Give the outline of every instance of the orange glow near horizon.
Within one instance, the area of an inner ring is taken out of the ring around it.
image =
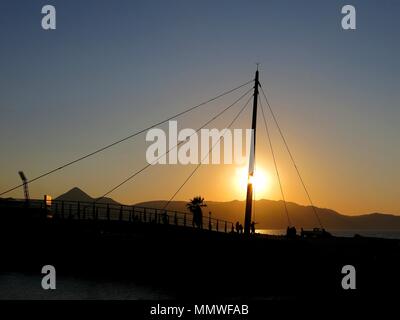
[[[248,177],[248,167],[242,167],[237,169],[236,168],[235,185],[236,187],[243,196],[244,197],[246,196],[247,184],[249,182],[253,184],[255,198],[257,199],[265,198],[272,186],[272,181],[270,175],[267,171],[262,168],[256,168],[253,177]]]

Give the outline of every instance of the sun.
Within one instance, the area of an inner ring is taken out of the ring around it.
[[[271,187],[271,179],[270,175],[267,171],[262,168],[257,167],[254,173],[253,177],[248,178],[248,167],[241,167],[236,170],[236,178],[235,176],[236,183],[235,183],[241,194],[246,195],[247,183],[250,182],[253,184],[253,188],[256,199],[262,198],[268,191]]]

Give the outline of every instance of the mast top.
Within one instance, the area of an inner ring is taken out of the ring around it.
[[[259,95],[258,94],[259,78],[259,68],[258,70],[259,63],[257,63],[257,69],[255,75],[255,87],[254,87],[256,91],[255,90],[255,94]]]

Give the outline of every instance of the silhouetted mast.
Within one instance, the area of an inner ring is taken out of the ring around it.
[[[244,234],[250,234],[250,228],[252,212],[253,194],[253,181],[254,171],[255,157],[256,135],[257,109],[257,105],[259,90],[258,92],[259,82],[259,73],[258,68],[255,74],[254,96],[253,99],[252,130],[249,162],[248,181],[247,187],[246,206],[245,213],[244,230]]]

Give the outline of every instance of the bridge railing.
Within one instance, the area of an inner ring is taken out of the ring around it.
[[[130,205],[124,205],[111,203],[73,201],[53,200],[50,205],[46,204],[43,200],[30,200],[28,204],[21,200],[10,201],[10,204],[24,206],[31,208],[46,210],[47,216],[56,219],[93,220],[125,221],[130,222],[152,223],[161,224],[200,228],[212,231],[225,232],[230,232],[232,228],[233,222],[212,217],[211,214],[203,214],[202,226],[195,225],[193,219],[193,214],[190,212],[186,212],[145,207]]]

